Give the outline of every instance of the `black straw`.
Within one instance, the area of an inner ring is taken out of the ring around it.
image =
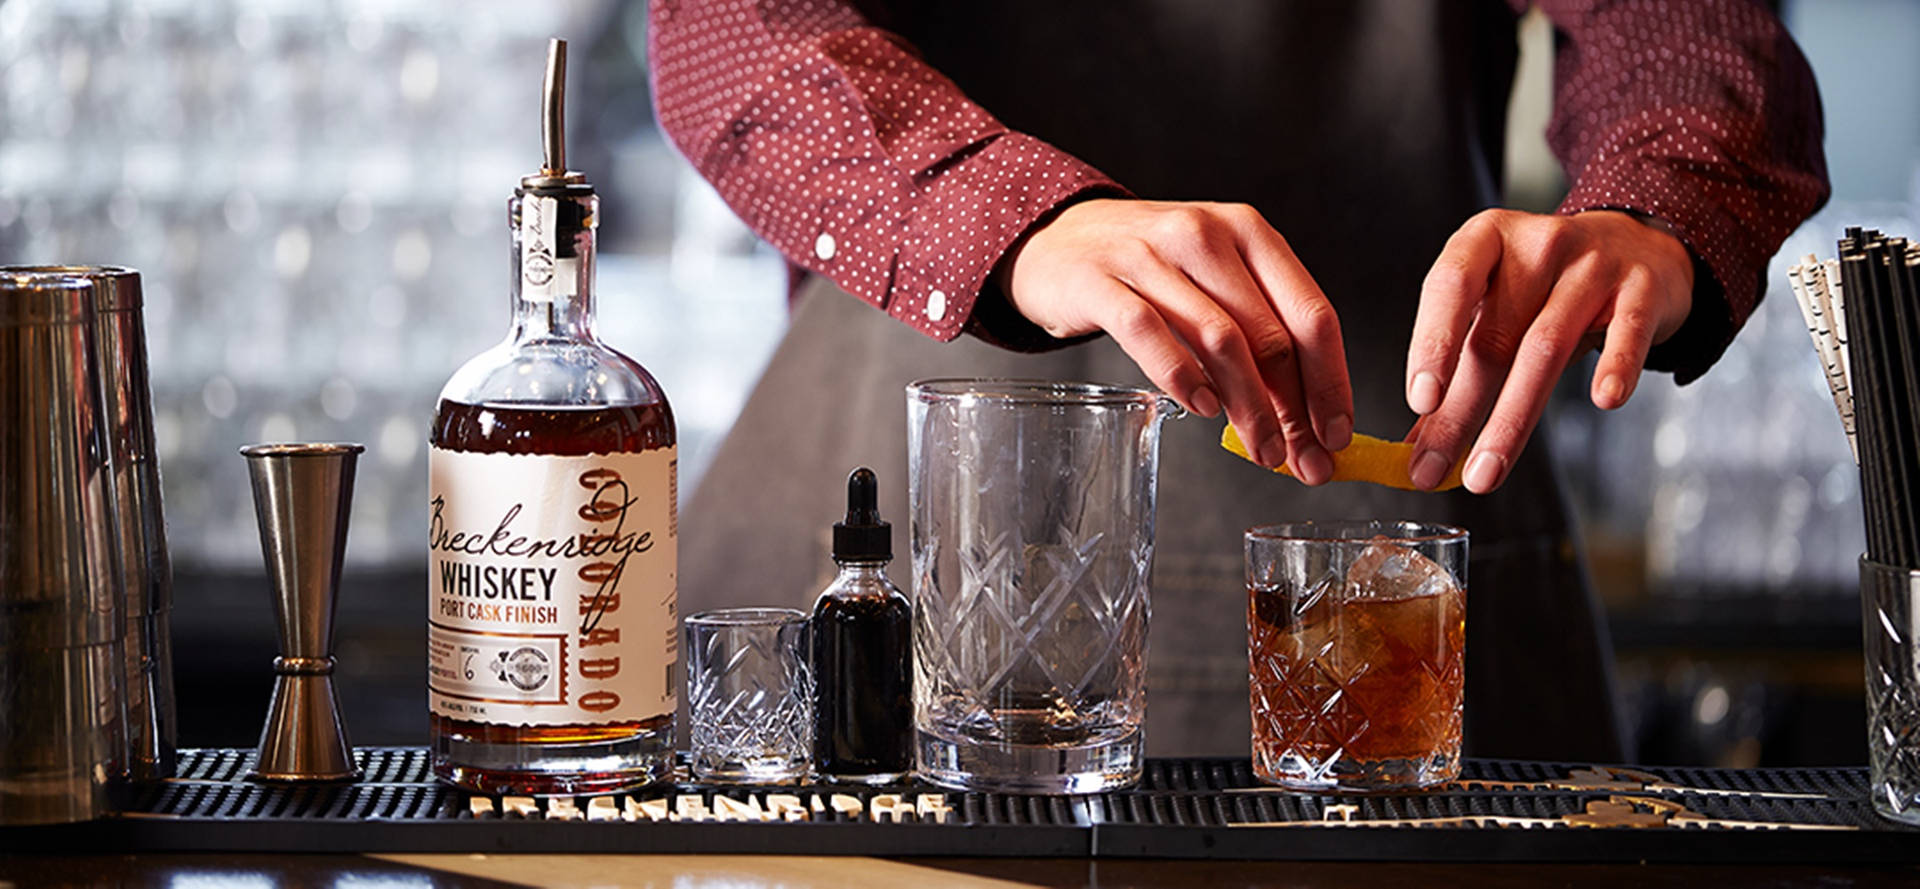
[[[1874,230],[1849,227],[1838,245],[1851,352],[1848,380],[1855,397],[1855,415],[1867,539],[1867,557],[1876,561],[1909,569],[1920,568],[1920,420],[1920,272],[1920,249],[1901,238],[1889,238]]]

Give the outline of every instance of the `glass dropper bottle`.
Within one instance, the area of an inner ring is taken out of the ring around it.
[[[886,570],[892,555],[890,524],[878,516],[876,475],[863,466],[849,475],[847,515],[833,527],[833,557],[839,569],[834,579],[818,597],[811,624],[816,689],[814,769],[818,775],[829,782],[871,784],[893,783],[903,778],[913,767],[912,734],[911,607],[907,598],[887,577]]]

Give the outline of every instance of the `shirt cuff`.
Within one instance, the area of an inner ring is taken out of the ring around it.
[[[1001,305],[970,325],[991,274],[1001,257],[1035,224],[1065,202],[1097,192],[1125,194],[1124,189],[1096,169],[1045,142],[1021,133],[1006,133],[941,174],[919,195],[899,248],[885,306],[887,313],[937,340],[950,341],[970,327],[995,342],[994,331],[1004,331],[1002,344],[1017,348],[1037,331],[1044,340],[1052,340],[996,296]]]
[[[1589,210],[1620,210],[1663,221],[1688,250],[1694,261],[1694,288],[1689,316],[1674,335],[1649,351],[1646,369],[1672,372],[1678,385],[1696,380],[1720,358],[1763,294],[1763,272],[1768,257],[1759,254],[1739,219],[1698,182],[1665,166],[1659,159],[1620,153],[1588,166],[1557,211],[1566,216]]]
[[[1006,289],[1008,269],[1002,267],[1007,258],[1031,235],[1049,223],[1067,208],[1082,201],[1101,198],[1128,199],[1135,196],[1121,187],[1093,186],[1069,196],[1041,215],[997,257],[988,280],[981,290],[963,332],[989,344],[1012,351],[1026,353],[1046,352],[1089,341],[1103,334],[1096,332],[1065,338],[1056,337],[1021,314],[1013,304]]]

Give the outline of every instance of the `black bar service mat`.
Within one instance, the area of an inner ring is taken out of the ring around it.
[[[118,817],[83,824],[0,829],[0,852],[66,851],[712,853],[1443,861],[1576,861],[1920,863],[1920,832],[1880,819],[1868,804],[1865,768],[1724,769],[1611,767],[1469,759],[1459,781],[1428,792],[1382,796],[1303,795],[1257,783],[1246,759],[1157,759],[1136,789],[1087,795],[1029,796],[952,791],[921,784],[874,788],[713,785],[678,781],[625,794],[549,798],[476,796],[433,782],[424,748],[361,748],[356,754],[365,777],[355,784],[295,787],[248,782],[253,750],[207,749],[182,751],[178,777],[140,792]]]

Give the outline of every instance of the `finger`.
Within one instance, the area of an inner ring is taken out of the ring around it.
[[[1497,275],[1463,341],[1441,405],[1427,416],[1409,464],[1410,477],[1417,488],[1430,490],[1440,483],[1489,415],[1516,358],[1531,318],[1537,313],[1548,285],[1534,265],[1509,262]]]
[[[1432,490],[1446,478],[1462,450],[1487,416],[1506,374],[1506,365],[1489,359],[1474,346],[1482,322],[1476,322],[1474,329],[1470,329],[1444,399],[1440,406],[1419,421],[1408,468],[1410,479],[1417,489]]]
[[[1655,296],[1650,275],[1637,268],[1628,273],[1621,285],[1605,330],[1604,344],[1596,366],[1590,396],[1594,405],[1602,410],[1614,410],[1624,405],[1635,391],[1656,331],[1654,319]]]
[[[1190,410],[1211,417],[1219,411],[1219,403],[1200,364],[1153,307],[1123,283],[1114,278],[1103,277],[1090,289],[1085,301],[1086,322],[1105,330],[1153,384]]]
[[[1407,443],[1416,445],[1419,443],[1421,432],[1427,420],[1428,415],[1419,415],[1413,422],[1401,440]]]
[[[1331,462],[1312,437],[1296,384],[1282,389],[1280,398],[1272,398],[1250,348],[1256,337],[1244,327],[1234,311],[1227,304],[1244,304],[1253,298],[1244,292],[1225,297],[1203,291],[1181,269],[1159,262],[1141,264],[1129,271],[1134,289],[1155,308],[1199,360],[1222,398],[1230,419],[1268,466],[1291,463],[1301,481],[1317,485],[1331,477]],[[1286,353],[1293,351],[1285,330],[1269,315],[1248,317],[1248,323],[1261,331],[1258,338],[1268,343],[1278,342]],[[1297,371],[1287,370],[1288,376],[1297,377]]]
[[[1294,476],[1312,487],[1331,481],[1333,469],[1332,458],[1315,428],[1310,410],[1306,405],[1301,375],[1291,356],[1297,353],[1288,332],[1282,331],[1275,347],[1268,354],[1288,357],[1268,359],[1282,368],[1267,384],[1267,393],[1275,410],[1288,453],[1288,461]],[[1340,442],[1342,449],[1352,440],[1351,420],[1336,418],[1335,423],[1344,430],[1345,439]]]
[[[1557,281],[1547,303],[1529,327],[1497,399],[1465,465],[1462,479],[1469,491],[1485,494],[1501,485],[1537,425],[1556,384],[1610,293],[1610,282],[1591,262],[1572,265]]]
[[[1505,248],[1498,215],[1490,211],[1476,215],[1451,236],[1423,282],[1407,361],[1406,396],[1410,408],[1421,415],[1431,413],[1440,408],[1453,379],[1465,337],[1497,271]]]
[[[1318,443],[1330,450],[1342,450],[1351,442],[1353,427],[1352,393],[1339,320],[1329,300],[1283,238],[1255,210],[1239,209],[1237,246],[1240,274],[1247,274],[1291,338],[1291,349],[1255,355],[1285,377],[1269,381],[1277,396],[1282,397],[1289,383],[1300,391]]]
[[[1319,423],[1306,397],[1296,338],[1277,316],[1263,289],[1258,286],[1237,247],[1230,243],[1221,249],[1186,258],[1190,280],[1240,327],[1271,406],[1275,411],[1290,463],[1297,478],[1312,486],[1332,478],[1332,459],[1327,450],[1345,447],[1352,439],[1351,409],[1334,408],[1337,414]]]
[[[1237,247],[1230,243],[1213,250],[1186,257],[1177,273],[1182,273],[1236,323],[1243,333],[1257,373],[1284,427],[1290,420],[1311,431],[1311,410],[1300,396],[1298,352],[1296,342],[1249,271]]]
[[[1580,339],[1573,353],[1573,360],[1577,360],[1589,352],[1599,351],[1604,341],[1604,327],[1605,321],[1597,318],[1595,324],[1600,325],[1600,329],[1590,330]]]

